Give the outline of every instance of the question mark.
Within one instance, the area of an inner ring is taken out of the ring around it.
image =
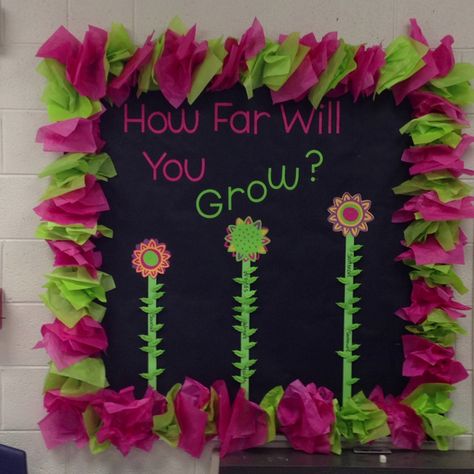
[[[324,160],[323,154],[318,150],[315,149],[308,151],[304,157],[309,158],[313,155],[317,155],[319,157],[319,161],[311,165],[311,170],[312,174],[311,181],[314,182],[318,179],[317,178],[314,174],[316,173],[317,168],[321,166]]]

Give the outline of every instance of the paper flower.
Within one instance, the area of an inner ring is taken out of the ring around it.
[[[449,171],[453,176],[458,177],[462,174],[474,174],[474,171],[465,168],[465,164],[462,157],[474,140],[474,136],[463,134],[461,141],[455,148],[443,144],[423,146],[414,146],[405,150],[402,156],[402,161],[413,164],[409,170],[411,175],[426,173],[443,170]]]
[[[467,242],[467,237],[461,230],[459,233],[459,239],[454,248],[448,251],[443,248],[436,239],[435,237],[429,235],[425,242],[414,242],[409,246],[404,242],[402,240],[402,244],[409,248],[395,258],[396,261],[405,260],[414,260],[417,265],[442,264],[464,264],[464,247]]]
[[[119,449],[122,454],[127,456],[133,446],[146,451],[151,451],[153,444],[158,438],[152,431],[153,416],[163,413],[166,409],[166,398],[149,387],[142,399],[135,399],[133,387],[128,387],[116,392],[108,389],[104,390],[92,401],[91,405],[100,418],[101,422],[100,427],[96,434],[97,440],[102,443],[108,440]]]
[[[240,350],[233,351],[241,360],[232,364],[240,371],[239,375],[234,375],[233,379],[240,383],[248,398],[249,395],[249,379],[256,372],[252,366],[258,361],[249,357],[250,348],[256,343],[250,344],[250,338],[257,330],[249,328],[251,316],[258,308],[254,306],[256,290],[252,290],[251,286],[255,279],[251,275],[257,270],[256,266],[252,267],[252,263],[257,261],[259,256],[267,253],[267,245],[271,242],[267,236],[268,228],[263,227],[260,220],[254,221],[249,215],[245,220],[237,218],[235,223],[227,226],[227,233],[224,240],[227,251],[232,253],[237,262],[241,262],[241,277],[234,280],[240,284],[241,290],[234,298],[240,305],[232,307],[237,314],[233,317],[239,322],[232,327],[240,333]]]
[[[52,323],[44,324],[41,329],[43,339],[36,344],[34,348],[44,348],[59,370],[61,370],[82,360],[88,357],[97,355],[102,351],[106,350],[108,345],[106,333],[102,326],[87,315],[81,319],[74,327],[70,328],[57,319]]]
[[[37,57],[54,59],[66,66],[67,77],[69,81],[82,96],[86,96],[94,100],[102,98],[105,94],[106,88],[105,65],[105,53],[108,36],[107,31],[90,25],[88,31],[84,34],[84,39],[82,45],[65,27],[60,27],[41,47],[37,53]]]
[[[157,301],[163,297],[165,293],[162,291],[163,283],[157,283],[156,278],[158,274],[163,275],[166,270],[170,266],[169,261],[171,254],[166,248],[166,244],[160,242],[156,239],[147,239],[137,245],[132,255],[132,266],[138,274],[147,279],[147,286],[148,292],[147,297],[140,300],[147,304],[139,309],[147,315],[147,334],[138,336],[148,344],[139,348],[147,354],[148,359],[147,368],[147,372],[141,373],[140,376],[146,379],[151,387],[156,389],[156,380],[159,375],[163,373],[165,369],[157,367],[157,358],[165,352],[163,349],[158,348],[163,338],[157,338],[157,332],[163,328],[164,324],[157,324],[157,316],[164,308],[161,306],[157,306]]]
[[[345,242],[344,276],[338,277],[338,282],[344,285],[344,301],[336,302],[337,306],[343,310],[344,321],[343,330],[343,349],[335,352],[343,359],[342,408],[346,408],[346,403],[352,403],[352,386],[360,380],[352,376],[352,365],[360,356],[353,354],[361,345],[353,343],[353,332],[361,325],[353,323],[353,316],[361,310],[356,305],[361,299],[355,296],[354,292],[360,285],[355,282],[355,277],[362,271],[355,266],[362,259],[362,255],[356,255],[357,251],[361,249],[362,245],[355,245],[355,239],[361,231],[368,231],[367,223],[372,221],[374,217],[369,211],[371,204],[371,200],[362,200],[361,195],[358,193],[353,196],[346,191],[342,197],[333,197],[333,205],[328,208],[328,222],[332,224],[332,231],[337,232],[342,232]]]
[[[338,411],[336,415],[337,420],[336,423],[337,430],[346,440],[357,440],[363,444],[388,435],[390,432],[387,422],[387,414],[371,401],[360,391],[355,395],[346,401],[346,402]]]
[[[335,415],[333,405],[333,392],[323,387],[318,388],[312,383],[305,386],[300,380],[296,380],[287,387],[278,407],[277,414],[280,425],[280,431],[284,433],[293,448],[308,453],[322,453],[327,454],[331,452],[330,435],[332,426],[335,421]]]
[[[179,426],[181,431],[178,446],[190,454],[195,457],[200,457],[207,441],[206,431],[206,427],[208,420],[208,415],[205,411],[209,404],[210,400],[210,390],[198,382],[190,378],[186,377],[185,381],[177,395],[175,401],[175,411]]]
[[[453,319],[457,319],[466,315],[460,311],[465,311],[471,308],[462,304],[453,299],[453,290],[448,286],[437,286],[431,287],[422,279],[418,279],[413,282],[411,296],[411,305],[400,309],[395,313],[398,317],[416,324],[421,324],[434,309],[441,309]]]
[[[328,220],[333,226],[333,231],[338,232],[342,232],[344,237],[351,233],[354,237],[358,236],[359,232],[364,232],[368,231],[367,223],[372,221],[374,217],[369,211],[371,204],[371,200],[362,200],[361,195],[358,193],[353,196],[346,191],[342,197],[334,197],[333,204],[328,210],[329,214]]]
[[[429,436],[435,441],[439,450],[448,450],[449,446],[448,441],[448,437],[456,436],[465,433],[467,430],[445,416],[454,404],[450,398],[450,393],[454,391],[454,387],[448,384],[432,383],[428,383],[417,386],[414,390],[410,390],[407,394],[406,398],[402,399],[402,403],[411,407],[422,419],[425,432]]]
[[[100,137],[99,120],[100,114],[97,114],[87,119],[81,118],[75,118],[62,121],[43,126],[39,128],[36,136],[36,142],[43,143],[43,150],[57,152],[72,152],[95,153],[101,150],[105,143]]]
[[[59,267],[76,266],[80,266],[86,269],[93,278],[97,278],[97,269],[102,265],[102,257],[101,252],[95,250],[95,245],[90,240],[81,245],[79,245],[72,241],[62,240],[52,241],[48,239],[47,243],[55,255],[54,266]]]
[[[391,440],[394,446],[401,449],[405,449],[416,450],[420,449],[426,437],[423,427],[423,421],[412,408],[400,402],[394,397],[389,395],[385,398],[381,387],[376,386],[368,398],[377,405],[382,410],[386,413],[391,436]]]
[[[408,96],[412,109],[413,116],[418,117],[432,113],[440,113],[445,115],[453,120],[461,124],[468,125],[469,123],[465,113],[462,108],[431,92],[419,90],[410,93]]]
[[[461,363],[454,359],[454,349],[443,347],[424,338],[414,335],[402,335],[403,348],[405,359],[403,366],[403,375],[409,377],[419,377],[423,379],[423,382],[440,382],[452,384],[459,382],[468,377],[468,373]]]
[[[94,394],[75,397],[68,397],[61,394],[60,390],[50,390],[45,393],[44,400],[44,406],[48,413],[38,424],[46,445],[48,449],[53,449],[58,446],[66,443],[73,442],[80,448],[85,446],[89,443],[89,439],[84,422],[83,415],[87,407],[96,395]]]
[[[115,105],[120,106],[126,101],[130,93],[131,87],[135,85],[137,73],[150,61],[153,52],[154,46],[152,39],[153,35],[149,35],[146,39],[143,47],[137,49],[133,55],[126,64],[119,76],[114,78],[107,87],[107,96],[112,100]]]
[[[227,233],[225,237],[225,246],[228,250],[235,257],[237,262],[245,262],[249,261],[254,262],[258,260],[259,256],[267,253],[267,245],[271,242],[267,236],[268,232],[268,228],[263,227],[260,219],[255,221],[249,216],[244,219],[237,218],[235,224],[232,224],[227,227]]]
[[[196,29],[194,25],[185,35],[181,35],[169,29],[165,32],[165,41],[162,54],[155,66],[155,74],[161,91],[165,97],[173,107],[178,108],[186,98],[192,87],[192,80],[193,74],[196,69],[205,59],[208,48],[207,40],[199,43],[195,41]]]
[[[85,175],[85,187],[61,195],[45,201],[33,209],[43,220],[51,221],[61,225],[78,224],[82,224],[87,227],[93,227],[97,225],[98,219],[101,212],[109,210],[109,206],[106,198],[99,183],[93,175]]]
[[[442,202],[435,191],[430,191],[413,197],[406,202],[401,209],[395,212],[392,217],[392,223],[402,223],[421,218],[427,221],[450,221],[474,218],[474,197],[469,196],[464,198],[447,202]]]
[[[222,72],[216,75],[209,86],[209,91],[218,91],[228,89],[235,85],[239,81],[241,72],[247,69],[246,61],[256,56],[265,46],[265,36],[262,26],[259,21],[255,18],[251,26],[242,36],[239,42],[233,38],[228,38],[225,42],[225,48],[228,53],[224,59]]]
[[[263,445],[267,440],[268,428],[266,412],[257,404],[246,399],[246,395],[244,390],[240,389],[237,394],[233,404],[227,428],[223,437],[221,437],[221,443],[220,456],[223,457],[229,453]]]
[[[147,239],[136,246],[136,250],[133,251],[132,258],[132,265],[135,269],[137,273],[141,274],[145,278],[149,276],[156,278],[158,274],[163,275],[170,265],[169,260],[171,256],[164,243],[159,243],[157,239]]]

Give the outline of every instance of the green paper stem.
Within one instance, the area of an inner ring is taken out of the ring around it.
[[[343,407],[347,400],[352,399],[352,387],[359,379],[352,376],[352,363],[360,357],[358,355],[354,355],[354,351],[359,348],[359,345],[353,343],[353,332],[359,325],[353,323],[353,314],[357,313],[360,309],[354,305],[361,299],[354,297],[354,291],[359,285],[354,282],[354,277],[361,272],[353,265],[362,257],[355,257],[355,251],[361,247],[354,245],[354,236],[349,233],[345,238],[345,277],[338,279],[344,286],[344,302],[336,304],[344,310],[343,351],[337,351],[337,354],[343,358],[343,366],[342,401]]]
[[[250,314],[256,310],[257,306],[252,306],[256,299],[254,296],[255,292],[251,290],[251,284],[256,278],[251,276],[257,267],[252,267],[250,261],[242,261],[242,267],[241,278],[234,279],[241,285],[241,293],[240,297],[233,297],[240,305],[233,308],[238,314],[233,317],[238,320],[240,324],[232,326],[240,333],[240,349],[233,353],[239,357],[239,362],[233,363],[234,366],[240,370],[240,374],[233,377],[245,391],[246,397],[249,398],[249,379],[256,371],[251,368],[257,361],[250,358],[250,348],[254,347],[256,343],[251,341],[249,337],[257,331],[250,328]]]
[[[164,308],[157,306],[157,300],[164,296],[164,291],[159,291],[163,285],[156,282],[156,278],[148,276],[148,293],[147,297],[140,300],[147,305],[140,308],[143,312],[147,314],[147,335],[141,335],[140,338],[148,344],[139,348],[147,354],[147,372],[139,374],[147,380],[150,386],[156,390],[157,386],[157,377],[163,373],[165,369],[157,367],[157,358],[164,353],[164,349],[157,349],[157,346],[161,343],[162,339],[157,337],[157,332],[162,329],[163,324],[157,324],[157,316]]]

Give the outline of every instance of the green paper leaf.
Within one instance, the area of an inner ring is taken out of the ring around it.
[[[244,357],[244,353],[242,351],[238,350],[234,350],[232,351],[237,357],[241,358]]]
[[[147,314],[156,315],[160,313],[164,308],[165,307],[155,307],[141,306],[140,309],[143,312]]]
[[[267,437],[267,442],[271,441],[276,437],[277,425],[277,409],[280,402],[284,394],[283,386],[277,386],[272,389],[268,392],[264,396],[260,403],[260,407],[266,412],[267,416],[267,424],[268,428]]]
[[[257,345],[257,342],[253,341],[249,342],[245,344],[243,344],[243,349],[248,350],[249,350]]]
[[[344,285],[350,284],[351,280],[350,278],[341,277],[337,277],[337,281]]]
[[[322,72],[316,85],[311,88],[308,95],[308,98],[314,108],[317,108],[323,98],[329,91],[333,89],[349,74],[356,69],[357,65],[354,58],[359,46],[348,45],[341,39],[337,50],[331,57],[328,62],[326,69]]]
[[[445,114],[430,113],[414,119],[409,122],[400,129],[400,134],[409,134],[415,145],[440,144],[445,144],[453,148],[457,146],[461,140],[461,132],[463,125],[450,119]]]
[[[385,50],[385,63],[380,72],[380,76],[377,85],[376,93],[379,94],[385,90],[390,89],[395,85],[411,77],[425,65],[422,57],[427,53],[429,48],[423,44],[407,36],[400,36],[391,42]]]
[[[83,118],[87,118],[101,111],[101,105],[100,101],[93,101],[86,97],[80,95],[72,85],[66,78],[66,67],[53,59],[43,59],[39,64],[37,68],[38,72],[45,77],[48,81],[41,99],[47,106],[49,120],[55,122],[79,117]]]
[[[204,61],[197,67],[193,73],[191,89],[187,96],[189,105],[193,103],[204,90],[211,81],[215,75],[219,73],[222,69],[223,61],[227,53],[221,38],[208,41],[208,49]]]
[[[181,384],[175,384],[168,392],[166,397],[167,403],[166,411],[162,414],[153,416],[153,432],[155,433],[170,446],[177,447],[180,434],[180,428],[175,415],[175,408],[174,401],[178,393],[181,388]]]
[[[455,104],[463,106],[468,105],[474,102],[474,91],[471,86],[470,82],[474,79],[474,65],[467,63],[457,63],[446,76],[435,79],[432,80],[427,87],[427,89]]]
[[[359,323],[353,323],[355,324],[351,324],[348,328],[348,329],[354,331],[352,330],[356,330],[361,327],[361,324]]]
[[[135,46],[123,24],[117,23],[112,23],[111,29],[108,35],[108,40],[106,50],[106,72],[118,77],[123,69],[126,60],[132,57],[136,50]]]
[[[258,329],[256,328],[252,328],[248,330],[248,335],[249,337],[253,335],[257,332]]]
[[[361,378],[355,377],[350,379],[346,382],[350,385],[353,385],[361,380],[359,379]]]
[[[245,379],[242,377],[238,375],[233,375],[232,378],[240,384],[243,384]]]

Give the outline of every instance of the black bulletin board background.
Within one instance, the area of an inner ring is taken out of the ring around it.
[[[258,89],[250,102],[241,86],[228,91],[203,94],[193,106],[184,108],[201,112],[198,134],[141,134],[139,125],[131,123],[129,133],[123,133],[123,107],[107,110],[101,121],[101,130],[119,175],[103,186],[112,209],[103,215],[103,223],[114,228],[114,239],[100,239],[97,244],[104,257],[103,270],[113,275],[118,289],[110,292],[104,324],[111,344],[105,356],[108,380],[115,390],[133,384],[141,394],[147,383],[137,375],[146,370],[146,354],[140,351],[138,335],[146,333],[146,315],[139,311],[139,297],[146,296],[146,281],[131,268],[131,253],[137,243],[153,236],[166,243],[172,254],[171,267],[158,280],[165,283],[164,312],[158,317],[166,324],[160,335],[165,353],[157,363],[167,369],[158,382],[158,389],[164,392],[188,375],[208,386],[216,379],[225,378],[233,393],[237,387],[230,377],[238,371],[230,364],[236,360],[231,351],[239,347],[239,335],[232,327],[232,296],[240,293],[232,278],[240,274],[240,266],[224,248],[225,227],[239,217],[260,218],[270,231],[269,253],[258,260],[258,310],[252,317],[252,325],[258,328],[251,356],[257,358],[256,373],[251,379],[251,398],[258,401],[271,387],[298,379],[329,387],[339,396],[341,389],[342,361],[335,353],[342,345],[342,311],[334,303],[343,299],[343,286],[335,281],[344,271],[344,240],[341,233],[333,233],[326,214],[334,196],[360,192],[364,199],[370,199],[375,220],[355,241],[363,245],[360,282],[361,312],[354,318],[363,325],[355,334],[356,342],[361,343],[360,360],[354,363],[354,374],[362,380],[354,387],[369,392],[377,383],[391,393],[399,393],[406,382],[401,375],[402,355],[400,336],[404,324],[392,314],[409,300],[410,283],[405,266],[392,260],[401,251],[402,227],[391,224],[391,215],[404,201],[393,195],[391,188],[407,178],[407,168],[400,160],[402,151],[410,144],[397,130],[410,119],[407,103],[395,108],[391,94],[353,104],[351,96],[340,97],[341,134],[318,134],[316,125],[307,136],[302,131],[284,134],[279,106],[272,106],[269,90]],[[283,164],[291,181],[295,167],[300,167],[300,185],[295,191],[269,190],[267,200],[257,205],[236,193],[232,212],[224,210],[217,219],[202,219],[195,210],[196,195],[207,187],[221,192],[225,204],[227,186],[244,187],[254,179],[265,181],[268,166],[279,176]],[[272,119],[261,119],[258,135],[236,135],[226,125],[220,133],[213,132],[213,108],[216,101],[232,102],[236,110],[263,110],[272,114]],[[206,157],[206,176],[200,183],[164,181],[158,171],[158,180],[153,182],[151,170],[141,153],[145,150],[155,161],[165,150],[170,158],[189,161],[191,171],[197,169],[200,158]],[[147,113],[174,111],[158,92],[128,99],[129,116],[139,116],[141,103],[146,105]],[[317,182],[310,182],[312,161],[304,156],[309,149],[319,149],[324,155],[324,163],[316,171]],[[308,101],[284,105],[291,116],[298,107],[305,118],[312,110]]]

